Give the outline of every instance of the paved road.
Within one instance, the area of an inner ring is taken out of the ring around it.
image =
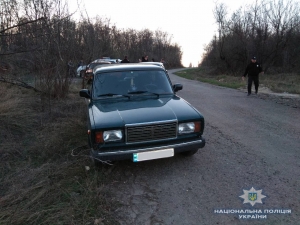
[[[118,200],[121,204],[115,214],[121,224],[174,224],[178,225],[207,224],[224,224],[228,225],[241,224],[300,224],[300,109],[280,104],[273,101],[255,96],[247,97],[245,92],[237,90],[229,89],[189,80],[173,75],[171,69],[170,76],[173,83],[183,83],[183,90],[177,93],[197,108],[205,116],[206,124],[204,133],[207,143],[205,147],[192,157],[176,156],[172,158],[136,163],[125,161],[119,162],[107,170],[107,174],[114,177],[113,182],[107,187],[112,193],[114,200]],[[238,196],[244,195],[243,190],[248,190],[252,187],[257,190],[262,190],[261,194],[266,196],[261,203],[256,203],[253,207],[249,203],[243,204],[243,199]],[[233,210],[256,209],[258,213],[249,215],[253,218],[243,219],[245,214],[229,213],[215,213],[215,210]],[[291,213],[279,214],[263,213],[267,210],[279,209],[291,210]],[[252,219],[258,216],[267,216],[267,219]]]

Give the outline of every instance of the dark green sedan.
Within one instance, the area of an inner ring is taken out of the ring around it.
[[[185,155],[193,155],[201,148],[205,146],[205,140],[202,136],[204,128],[204,119],[200,112],[183,99],[176,95],[176,92],[182,89],[182,84],[172,84],[167,73],[164,68],[155,65],[137,64],[113,64],[105,67],[101,67],[95,70],[93,82],[89,89],[84,89],[80,91],[80,96],[86,98],[88,103],[88,140],[91,151],[91,156],[96,164],[111,161],[129,159],[135,162],[170,157],[177,153]]]

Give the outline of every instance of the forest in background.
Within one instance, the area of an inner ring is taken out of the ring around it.
[[[256,56],[258,60],[262,65],[265,72],[270,73],[299,73],[300,69],[300,10],[298,1],[290,0],[254,0],[253,4],[242,7],[230,15],[226,3],[217,3],[214,10],[214,14],[215,20],[218,25],[218,33],[205,48],[205,51],[201,65],[204,66],[211,66],[215,68],[214,73],[222,73],[238,75],[242,75],[252,56]]]
[[[69,86],[66,77],[67,64],[70,59],[76,64],[81,60],[87,64],[94,60],[103,57],[122,58],[127,55],[131,62],[137,62],[144,55],[148,55],[150,61],[153,57],[158,62],[161,58],[165,58],[167,68],[178,67],[182,67],[181,61],[182,55],[181,47],[172,41],[172,36],[165,32],[160,30],[152,31],[148,29],[139,30],[129,29],[119,29],[106,18],[89,18],[85,9],[77,9],[81,14],[80,19],[74,20],[75,13],[69,11],[68,4],[76,3],[65,0],[0,0],[0,75],[6,74],[29,73],[38,75],[35,79],[43,89],[48,88],[54,88],[48,92],[62,93],[57,95],[63,95]]]
[[[81,60],[86,64],[105,55],[114,58],[122,58],[127,54],[131,62],[136,62],[144,55],[149,55],[150,61],[153,57],[157,61],[165,57],[165,68],[174,68],[181,67],[182,51],[180,46],[172,41],[172,35],[160,30],[152,31],[148,29],[139,30],[129,29],[119,29],[106,18],[89,18],[87,10],[78,8],[81,16],[75,20],[75,12],[70,12],[67,4],[75,4],[67,0],[0,0],[0,80],[12,75],[19,78],[25,74],[34,75],[34,86],[53,97],[64,97],[68,92],[71,80],[67,76],[67,64],[70,59],[76,64]],[[216,3],[214,11],[215,22],[218,26],[218,33],[205,48],[205,52],[202,58],[201,66],[208,66],[214,68],[213,74],[241,75],[252,56],[256,56],[262,65],[265,72],[271,74],[280,73],[299,74],[300,68],[300,13],[299,2],[295,0],[254,0],[253,4],[242,7],[230,15],[226,3]]]

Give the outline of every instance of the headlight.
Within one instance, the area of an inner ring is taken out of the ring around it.
[[[187,123],[183,123],[179,124],[178,129],[178,133],[180,134],[184,134],[196,132],[200,132],[201,124],[200,122],[189,122]]]
[[[122,140],[123,134],[122,136],[122,131],[120,130],[113,130],[109,131],[104,131],[103,134],[103,138],[104,142],[106,142],[117,141]]]

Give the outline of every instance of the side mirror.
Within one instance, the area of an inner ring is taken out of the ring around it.
[[[173,91],[176,92],[180,90],[182,90],[183,87],[182,84],[174,84],[173,87]]]
[[[82,89],[81,91],[80,89],[79,95],[80,93],[80,97],[84,97],[90,99],[91,98],[90,93],[91,92],[87,89]]]

